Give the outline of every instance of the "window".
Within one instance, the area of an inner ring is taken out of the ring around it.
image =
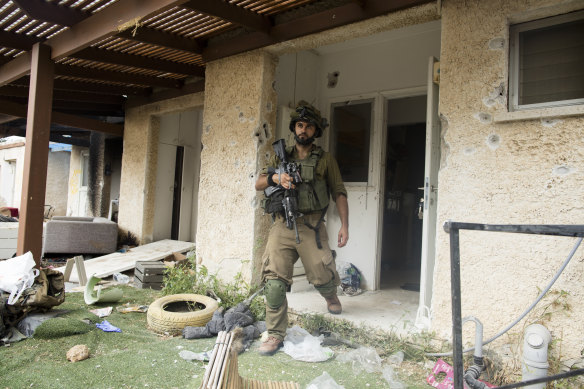
[[[345,182],[368,182],[370,141],[372,120],[373,100],[369,101],[363,101],[340,103],[332,105],[332,115],[331,124],[333,139],[333,148],[341,173],[342,177]]]
[[[579,104],[584,104],[584,10],[572,13],[515,25],[510,27],[510,111],[527,109]]]

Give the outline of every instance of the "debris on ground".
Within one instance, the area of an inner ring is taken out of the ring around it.
[[[335,332],[328,331],[320,327],[318,333],[323,336],[323,341],[322,339],[321,345],[326,346],[336,346],[342,344],[355,349],[361,347],[361,345],[355,343],[341,337],[341,335]]]
[[[88,311],[92,313],[94,314],[100,318],[106,317],[112,314],[113,307],[109,306],[111,307],[107,307],[96,309],[92,309]]]
[[[105,332],[122,332],[121,329],[114,326],[106,320],[104,320],[100,323],[96,323],[96,327],[100,329]]]
[[[287,334],[284,340],[284,345],[282,350],[293,358],[297,360],[308,362],[321,362],[330,359],[334,353],[330,348],[320,346],[324,336],[315,337],[311,335],[304,329],[296,325],[287,329]]]
[[[147,305],[142,305],[126,303],[126,304],[116,307],[116,311],[123,314],[134,312],[145,313],[149,310]]]
[[[345,389],[344,386],[337,384],[335,380],[325,371],[324,371],[322,375],[316,378],[308,384],[307,389]]]
[[[89,349],[86,345],[82,344],[81,345],[77,345],[72,347],[66,354],[67,359],[72,362],[75,362],[87,359],[89,356]]]
[[[197,360],[200,361],[209,361],[211,353],[211,351],[208,351],[197,353],[187,350],[182,350],[179,352],[179,356],[183,359],[189,361]]]

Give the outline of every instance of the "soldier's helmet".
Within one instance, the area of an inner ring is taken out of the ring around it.
[[[301,99],[298,103],[294,111],[291,112],[290,117],[290,121],[289,128],[291,132],[295,132],[295,126],[297,121],[303,121],[308,122],[314,125],[316,130],[314,137],[317,138],[322,136],[324,129],[328,126],[328,122],[326,118],[322,118],[319,110],[307,102]]]

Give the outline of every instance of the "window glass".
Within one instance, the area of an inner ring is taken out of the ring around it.
[[[338,162],[342,177],[345,182],[368,182],[369,159],[373,101],[359,101],[337,104],[332,105],[331,123],[333,138],[333,146],[334,154]]]
[[[511,27],[511,81],[510,85],[511,97],[511,109],[533,108],[584,103],[584,13],[579,12],[516,25]]]

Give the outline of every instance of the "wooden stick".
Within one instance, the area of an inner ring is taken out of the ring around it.
[[[225,354],[226,354],[225,362],[224,362],[222,367],[220,376],[219,378],[217,387],[221,387],[224,378],[225,372],[229,358],[231,353],[230,354],[233,339],[233,335],[230,331],[229,336],[229,340],[228,345],[227,345]]]
[[[227,346],[231,338],[231,333],[226,333],[222,343],[218,354],[218,358],[215,363],[216,367],[215,366],[215,371],[211,387],[211,389],[217,389],[221,372],[223,368],[225,361],[227,357]]]
[[[217,340],[215,345],[217,350],[213,363],[208,383],[206,389],[211,389],[216,375],[218,362],[221,357],[222,345],[224,341],[226,335],[226,331],[220,331],[218,335]]]
[[[218,337],[217,335],[217,340],[213,349],[213,351],[208,365],[207,365],[204,377],[202,386],[201,387],[202,389],[206,389],[211,373],[211,371],[213,367],[214,361],[216,357],[218,346],[217,348],[217,343],[222,332],[219,332]]]

